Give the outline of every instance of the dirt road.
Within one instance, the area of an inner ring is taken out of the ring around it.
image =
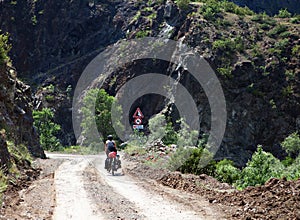
[[[191,210],[187,204],[182,204],[178,201],[172,200],[170,194],[175,193],[168,190],[164,191],[163,186],[159,191],[154,189],[146,183],[127,175],[123,175],[122,170],[118,170],[117,174],[113,176],[105,170],[103,166],[105,157],[104,154],[99,156],[83,156],[56,154],[47,154],[51,159],[65,159],[65,162],[61,164],[55,172],[54,178],[56,193],[56,205],[53,218],[58,220],[73,219],[169,219],[186,219],[190,220],[203,219],[220,219],[221,215],[218,211],[209,208],[208,204],[203,204],[207,208],[196,210]],[[176,191],[179,197],[186,193]]]
[[[5,193],[2,198],[2,205],[0,209],[0,220],[4,220],[73,219],[83,220],[96,219],[112,220],[147,219],[185,219],[189,220],[208,219],[277,219],[299,219],[300,180],[294,181],[281,180],[273,178],[268,181],[265,186],[255,187],[250,187],[242,191],[235,190],[227,184],[221,183],[211,177],[204,175],[197,176],[189,174],[185,175],[148,166],[131,157],[126,160],[121,157],[125,170],[125,174],[120,170],[114,177],[103,169],[105,155],[95,156],[89,156],[54,154],[48,154],[51,159],[43,160],[39,159],[35,160],[33,168],[28,169]]]

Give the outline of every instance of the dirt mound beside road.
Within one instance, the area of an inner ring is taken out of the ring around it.
[[[232,216],[241,219],[300,219],[300,178],[296,181],[289,181],[282,179],[277,179],[273,178],[268,181],[265,185],[257,187],[249,187],[242,191],[235,192],[230,194],[226,194],[217,198],[216,197],[216,202],[224,204],[233,204],[239,207],[238,211]]]
[[[216,205],[219,204],[227,215],[229,219],[300,219],[300,178],[296,181],[288,181],[284,179],[270,179],[265,185],[256,187],[249,187],[241,191],[237,190],[228,184],[220,182],[214,178],[203,174],[198,176],[190,174],[182,174],[179,172],[171,172],[164,169],[146,165],[143,163],[139,162],[133,158],[127,157],[126,159],[131,161],[132,167],[129,166],[127,170],[131,175],[135,175],[143,178],[152,180],[170,188],[184,191],[198,195],[203,197],[212,204]]]
[[[249,187],[241,191],[235,190],[227,184],[221,183],[211,177],[204,175],[197,176],[193,175],[184,175],[177,172],[167,174],[158,181],[164,185],[169,186],[175,189],[179,189],[203,195],[212,203],[219,203],[226,206],[235,207],[236,210],[230,213],[232,218],[239,219],[300,219],[300,179],[296,181],[289,181],[282,179],[270,179],[265,185],[257,187]]]

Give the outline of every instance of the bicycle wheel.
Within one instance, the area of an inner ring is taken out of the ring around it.
[[[116,166],[116,161],[114,157],[111,168],[112,172],[113,177],[114,175],[115,168]]]

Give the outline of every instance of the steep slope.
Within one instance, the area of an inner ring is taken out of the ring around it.
[[[1,141],[0,150],[0,167],[6,166],[10,160],[10,155],[8,150],[6,141],[12,142],[17,146],[23,144],[26,146],[31,154],[36,157],[40,157],[44,158],[45,155],[39,144],[38,137],[33,127],[32,108],[32,100],[31,91],[29,86],[23,83],[16,78],[16,72],[14,68],[9,65],[5,62],[1,62],[0,67],[0,77],[1,81],[0,92],[0,143]]]
[[[293,13],[299,14],[300,12],[300,8],[299,1],[295,0],[288,0],[290,1],[282,0],[266,0],[262,1],[256,0],[233,0],[231,1],[241,6],[248,6],[248,7],[256,12],[265,12],[271,15],[273,15],[277,14],[279,10],[285,8],[289,11]]]
[[[17,68],[30,83],[36,87],[55,84],[57,100],[49,102],[43,98],[44,94],[40,89],[37,93],[40,106],[51,106],[56,108],[56,119],[62,126],[64,133],[61,138],[69,136],[68,140],[64,139],[64,144],[75,144],[71,122],[71,103],[64,94],[69,84],[74,88],[79,77],[87,63],[107,46],[123,38],[130,39],[147,36],[168,38],[181,41],[192,47],[209,62],[216,71],[225,92],[228,116],[228,127],[218,156],[232,158],[241,165],[247,161],[258,143],[278,156],[283,156],[279,143],[287,136],[300,128],[299,81],[299,21],[295,18],[277,19],[263,15],[257,15],[247,9],[228,7],[212,1],[190,4],[186,10],[179,9],[171,0],[164,3],[157,1],[146,2],[138,1],[69,1],[65,0],[35,1],[20,1],[12,2],[3,0],[0,6],[0,21],[2,29],[9,32],[14,46],[11,53]],[[163,62],[154,63],[150,60],[143,60],[120,67],[111,77],[112,81],[104,86],[111,94],[115,94],[122,85],[133,77],[149,72],[161,72],[168,75],[178,75],[178,71],[171,64]],[[183,71],[181,75],[181,82],[195,98],[201,117],[201,133],[208,133],[210,129],[210,109],[200,85],[191,78],[188,73]],[[143,97],[136,103],[147,109],[144,113],[147,119],[161,110],[164,100],[161,96]]]
[[[25,79],[35,88],[52,83],[60,93],[64,93],[69,85],[75,87],[78,78],[89,61],[107,46],[115,42],[126,35],[121,28],[124,20],[116,14],[120,7],[125,5],[125,1],[113,1],[109,0],[99,1],[89,1],[85,0],[75,1],[70,1],[66,0],[60,1],[55,0],[47,1],[11,1],[5,0],[0,3],[0,19],[1,29],[10,33],[10,37],[13,45],[11,52],[11,58],[18,71],[21,78]],[[62,132],[61,137],[63,144],[70,145],[75,143],[74,136],[67,135],[72,133],[71,118],[70,106],[71,101],[57,100],[56,102],[48,104],[57,108],[56,119],[58,123],[62,124]],[[42,101],[42,97],[38,95],[38,102]]]

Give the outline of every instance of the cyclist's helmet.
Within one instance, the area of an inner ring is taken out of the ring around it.
[[[108,135],[107,139],[108,137],[108,140],[113,140],[113,136],[112,135]]]

